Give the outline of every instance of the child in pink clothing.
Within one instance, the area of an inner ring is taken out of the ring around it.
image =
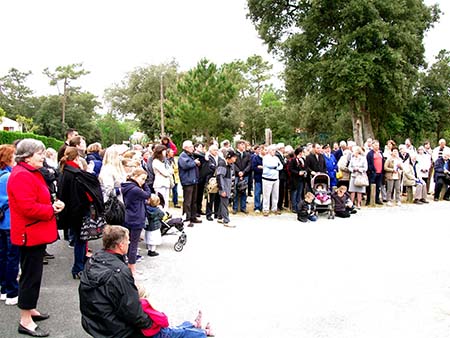
[[[330,196],[328,195],[324,185],[320,184],[318,184],[315,189],[315,199],[319,202],[321,202],[318,204],[322,204],[330,200]]]
[[[165,314],[154,309],[149,302],[147,298],[147,294],[144,288],[140,284],[138,288],[140,300],[143,310],[152,319],[153,323],[151,327],[146,329],[141,329],[144,336],[156,338],[202,338],[215,336],[214,335],[208,322],[204,330],[202,328],[202,313],[200,310],[193,323],[188,321],[183,322],[182,324],[175,327],[169,325],[168,319]]]

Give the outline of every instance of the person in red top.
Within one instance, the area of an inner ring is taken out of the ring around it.
[[[12,170],[7,186],[10,210],[11,230],[11,242],[20,247],[20,258],[21,274],[19,282],[19,293],[18,306],[21,311],[18,333],[39,337],[47,337],[49,333],[39,328],[35,322],[48,319],[50,315],[42,313],[36,309],[43,272],[43,261],[46,245],[57,240],[57,229],[55,215],[64,209],[64,203],[60,201],[51,202],[51,197],[45,181],[39,169],[43,166],[45,146],[42,142],[34,139],[23,139],[17,145],[15,160],[17,164]]]
[[[380,194],[383,178],[384,159],[383,154],[380,149],[379,142],[380,141],[374,140],[372,142],[372,149],[367,153],[368,173],[367,171],[370,184],[376,184],[375,203],[381,205],[383,204],[380,198]],[[367,200],[366,202],[368,206],[370,203],[370,185],[368,186],[369,191],[367,194]]]

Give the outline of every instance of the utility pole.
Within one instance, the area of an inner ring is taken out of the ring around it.
[[[161,123],[161,137],[165,135],[164,126],[164,109],[163,104],[164,100],[163,85],[163,77],[164,73],[161,73],[160,78],[160,105]]]

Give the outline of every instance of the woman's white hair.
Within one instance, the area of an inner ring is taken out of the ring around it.
[[[15,159],[17,163],[24,162],[26,158],[32,157],[34,154],[40,151],[45,151],[46,148],[42,141],[41,141],[34,139],[28,138],[22,140],[17,144],[16,151]]]

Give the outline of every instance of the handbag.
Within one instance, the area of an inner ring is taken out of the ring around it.
[[[83,219],[82,225],[80,231],[80,240],[85,241],[95,240],[101,238],[103,234],[103,230],[106,225],[106,221],[102,215],[98,215],[93,205],[91,205],[89,215],[85,216]]]
[[[219,189],[217,178],[216,176],[212,176],[208,181],[206,186],[206,190],[208,194],[218,193]]]
[[[343,177],[343,173],[340,169],[336,174],[336,178],[339,179],[341,179]]]
[[[125,219],[125,207],[123,203],[119,199],[114,191],[110,193],[109,198],[105,204],[105,209],[104,218],[107,224],[114,225],[122,225]]]
[[[362,187],[369,186],[369,182],[368,177],[366,173],[359,173],[355,178],[353,183],[355,186]]]

